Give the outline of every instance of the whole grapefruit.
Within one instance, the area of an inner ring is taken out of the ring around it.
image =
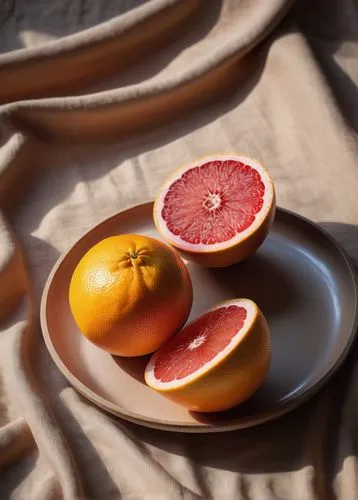
[[[80,331],[93,343],[112,354],[128,357],[145,355],[153,352],[172,336],[186,321],[191,310],[193,294],[191,280],[185,265],[176,251],[158,240],[146,236],[131,234],[124,234],[106,238],[93,246],[80,260],[73,273],[69,288],[69,303],[75,321]]]

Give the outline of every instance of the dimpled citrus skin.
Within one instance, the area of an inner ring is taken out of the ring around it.
[[[191,280],[186,267],[177,253],[168,246],[158,240],[144,236],[131,234],[109,237],[94,245],[82,258],[74,270],[69,289],[69,302],[73,317],[80,331],[92,342],[110,353],[126,357],[139,356],[152,353],[180,329],[186,321],[191,309],[193,297]]]

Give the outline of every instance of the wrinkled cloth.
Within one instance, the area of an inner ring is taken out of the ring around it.
[[[57,258],[96,223],[123,209],[153,199],[163,179],[183,162],[217,152],[243,152],[262,161],[271,172],[277,189],[278,204],[318,222],[344,246],[354,263],[358,265],[358,165],[357,161],[358,97],[358,4],[353,0],[182,0],[100,0],[93,2],[85,0],[1,0],[0,5],[0,489],[0,500],[111,499],[136,500],[216,499],[221,500],[356,500],[358,496],[358,366],[355,347],[339,373],[310,401],[282,418],[248,430],[212,435],[187,435],[148,429],[111,417],[82,398],[59,372],[44,345],[39,323],[39,303],[44,284]]]

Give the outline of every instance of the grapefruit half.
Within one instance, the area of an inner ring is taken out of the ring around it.
[[[265,239],[273,221],[276,206],[274,184],[268,172],[258,161],[242,156],[227,156],[207,158],[181,168],[163,185],[155,202],[153,215],[157,230],[168,243],[175,247],[188,259],[207,267],[224,267],[243,260],[255,252]]]
[[[231,408],[246,400],[261,386],[269,369],[271,354],[271,345],[268,325],[262,313],[256,304],[248,299],[235,299],[218,305],[190,323],[164,345],[151,357],[145,371],[145,380],[148,386],[170,399],[192,411],[201,412],[214,412]]]

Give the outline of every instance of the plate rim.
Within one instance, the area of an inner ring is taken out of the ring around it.
[[[358,280],[356,272],[348,254],[331,234],[330,234],[317,223],[300,214],[288,209],[277,206],[275,217],[279,215],[292,217],[312,227],[324,236],[335,248],[343,260],[350,275],[354,291],[354,301],[355,305],[354,318],[348,339],[340,355],[334,363],[320,379],[297,396],[293,396],[277,408],[260,414],[253,418],[242,418],[226,424],[187,423],[173,422],[141,416],[125,409],[119,410],[117,405],[93,391],[79,380],[64,363],[56,350],[52,341],[46,318],[46,309],[49,292],[55,275],[66,258],[74,249],[89,233],[94,232],[97,228],[124,213],[136,209],[144,209],[152,205],[154,201],[149,201],[131,205],[104,219],[82,234],[69,248],[58,257],[47,278],[42,292],[40,304],[40,325],[45,344],[56,366],[75,390],[92,403],[111,414],[122,419],[145,427],[173,432],[196,433],[215,433],[232,431],[256,426],[280,417],[290,412],[318,393],[341,367],[351,349],[358,332],[358,307],[357,303],[358,291]]]

